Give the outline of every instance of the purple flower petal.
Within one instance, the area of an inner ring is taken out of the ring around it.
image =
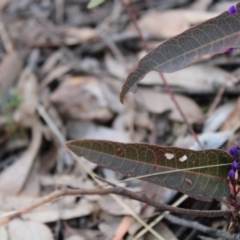
[[[230,48],[226,50],[227,53],[231,53],[233,50],[233,48]]]
[[[228,173],[229,178],[232,179],[234,178],[235,172],[232,168]]]
[[[236,146],[232,146],[228,149],[228,153],[233,157],[235,157],[237,154],[238,153],[237,148]]]
[[[232,14],[236,14],[237,13],[237,9],[236,5],[231,5],[228,9],[228,13],[232,15]]]
[[[236,160],[234,160],[231,165],[232,169],[237,169],[238,168],[238,164]]]

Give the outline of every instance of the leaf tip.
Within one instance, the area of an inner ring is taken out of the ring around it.
[[[120,97],[120,101],[123,105],[124,103],[124,99],[125,95],[122,91],[120,94],[120,95],[119,99]]]
[[[66,143],[65,141],[65,145],[69,150],[70,148],[72,144],[71,145],[72,141],[67,141]]]

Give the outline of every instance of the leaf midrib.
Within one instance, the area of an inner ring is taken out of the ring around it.
[[[237,36],[240,32],[240,31],[237,32],[230,35],[227,35],[222,38],[220,38],[214,41],[212,41],[204,45],[198,46],[200,47],[195,48],[192,50],[185,52],[184,53],[184,54],[179,55],[168,60],[163,62],[162,63],[157,65],[156,67],[155,67],[151,69],[155,69],[155,68],[160,66],[166,63],[168,63],[181,57],[185,55],[193,52],[210,45],[213,44],[217,43],[224,40],[225,39],[227,39],[235,36],[235,35]],[[152,50],[151,52],[156,51],[156,49],[157,49],[163,45],[165,43],[163,43],[157,47],[158,48]],[[240,23],[239,19],[235,17],[239,23]],[[184,33],[184,32],[176,36],[177,37]],[[198,27],[196,26],[192,28]],[[186,32],[188,31],[190,30],[186,30]],[[199,56],[204,56],[202,55],[201,55]],[[154,61],[155,60],[151,59],[152,60]],[[174,36],[173,38],[175,38]],[[167,39],[166,41],[168,41]],[[189,63],[191,63],[190,61]],[[147,59],[147,56],[146,57]]]
[[[224,179],[224,177],[209,175],[205,173],[200,172],[188,171],[185,169],[172,168],[167,166],[159,165],[157,165],[157,166],[165,168],[170,168],[168,169],[176,170],[176,173],[181,171],[186,172],[192,174],[198,174],[198,173],[205,176],[214,178],[219,179]],[[138,162],[144,164],[151,165],[149,166],[153,166],[155,165],[145,162],[143,162],[135,160],[130,159],[123,157],[116,156],[124,160],[125,161]],[[82,147],[81,148],[83,149],[94,152],[99,154],[99,151],[94,150]],[[100,153],[107,156],[114,157],[114,155],[113,155],[106,153]],[[71,147],[80,148],[79,146],[73,145]],[[215,166],[213,165],[209,165],[211,166],[206,166],[206,168],[213,166],[211,167]],[[232,163],[226,163],[226,165],[230,165]],[[124,174],[124,172],[120,171],[118,172],[120,172]],[[174,174],[174,172],[170,173],[169,174]],[[168,174],[169,173],[167,171],[166,174]],[[89,160],[91,161],[90,158]],[[83,157],[85,157],[84,155]],[[204,165],[203,167],[205,167]],[[226,174],[227,176],[227,173]]]

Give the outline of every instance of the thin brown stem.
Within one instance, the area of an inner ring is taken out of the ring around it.
[[[182,109],[178,103],[173,92],[170,87],[164,75],[161,71],[158,71],[159,74],[167,91],[168,92],[171,99],[172,100],[183,119],[187,126],[189,131],[192,135],[196,141],[199,145],[201,149],[204,149],[196,134],[188,120]],[[124,1],[122,0],[120,0],[125,8],[133,24],[136,29],[143,44],[146,51],[149,52],[150,50],[150,49],[146,40],[143,35],[141,30],[137,22],[136,16],[135,12],[136,13],[134,4],[132,0],[130,0],[130,7],[125,5]]]
[[[117,186],[113,188],[103,189],[98,188],[89,190],[85,189],[73,189],[65,188],[59,189],[46,196],[41,198],[37,200],[33,203],[15,212],[4,217],[0,218],[0,226],[6,224],[13,219],[21,216],[42,205],[46,203],[52,202],[64,196],[87,195],[103,195],[114,194],[128,197],[148,204],[149,205],[153,206],[162,211],[169,211],[178,214],[184,215],[188,215],[200,217],[225,217],[231,216],[231,211],[229,210],[210,211],[196,210],[192,210],[175,207],[170,206],[166,204],[160,203],[162,202],[157,202],[149,198],[145,195],[130,191],[121,187]],[[101,180],[110,184],[108,181],[101,179]]]
[[[226,83],[227,85],[226,80],[221,86],[218,91],[217,95],[216,95],[214,100],[209,109],[206,115],[206,117],[210,116],[217,107],[219,104],[221,100],[223,95],[226,88]]]

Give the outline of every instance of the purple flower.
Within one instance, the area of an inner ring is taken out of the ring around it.
[[[231,5],[228,9],[228,13],[232,15],[237,13],[237,9],[236,5]]]
[[[232,179],[234,178],[235,172],[232,168],[228,173],[229,178]]]
[[[237,150],[237,146],[232,146],[228,149],[228,153],[233,157],[235,157],[237,155],[238,151]]]
[[[236,160],[234,160],[231,165],[232,169],[237,169],[238,167],[238,162],[237,164]]]
[[[233,50],[233,48],[230,48],[226,50],[227,53],[231,53]]]

